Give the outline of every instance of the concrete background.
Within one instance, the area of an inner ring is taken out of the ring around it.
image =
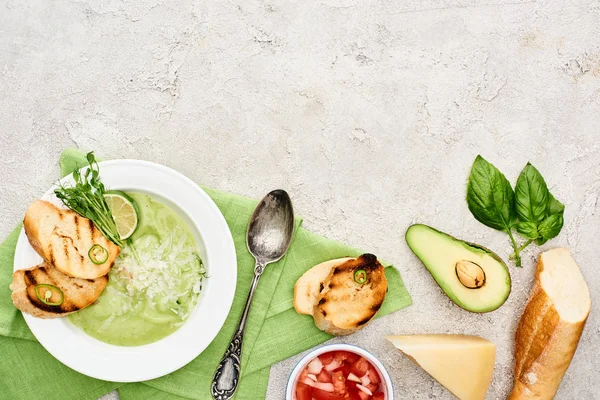
[[[600,273],[598,267],[600,156],[600,1],[388,0],[259,1],[127,0],[56,1],[0,0],[0,205],[0,236],[4,237],[20,221],[28,203],[43,193],[58,177],[57,157],[67,145],[92,150],[107,158],[140,158],[174,167],[199,183],[257,198],[275,187],[287,188],[308,229],[374,253],[398,266],[414,299],[414,306],[382,319],[344,341],[361,345],[376,354],[392,374],[398,399],[451,399],[451,395],[384,340],[383,335],[409,333],[464,333],[480,335],[497,343],[497,364],[488,399],[503,399],[511,388],[513,332],[529,293],[538,249],[534,245],[524,253],[524,269],[511,268],[513,287],[509,301],[493,314],[468,314],[449,301],[404,243],[404,230],[413,222],[425,222],[454,235],[483,244],[506,259],[511,250],[507,237],[476,222],[464,203],[466,181],[473,158],[479,153],[498,166],[513,183],[528,160],[544,174],[554,195],[566,205],[566,224],[560,236],[542,247],[568,246],[581,266],[596,304],[600,301]],[[600,314],[594,307],[574,360],[559,390],[559,399],[598,399],[600,391],[598,345],[600,337]],[[282,399],[287,375],[301,355],[272,366],[267,398]]]

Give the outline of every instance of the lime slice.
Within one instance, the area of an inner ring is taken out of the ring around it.
[[[104,194],[104,198],[111,211],[112,216],[116,224],[117,231],[121,240],[126,240],[134,233],[138,225],[138,215],[135,202],[132,198],[125,193],[120,191],[112,190]]]

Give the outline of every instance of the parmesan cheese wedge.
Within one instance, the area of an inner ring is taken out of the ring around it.
[[[420,335],[390,336],[386,338],[410,359],[422,368],[447,389],[461,400],[484,400],[493,375],[495,359],[495,347],[494,343],[476,336],[439,334],[437,335]]]

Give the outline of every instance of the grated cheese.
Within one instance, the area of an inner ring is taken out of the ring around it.
[[[147,235],[136,240],[134,245],[125,247],[122,251],[120,257],[116,260],[112,275],[117,279],[125,297],[119,297],[119,304],[116,308],[116,315],[132,312],[141,299],[145,299],[146,307],[161,312],[170,311],[176,314],[183,321],[188,317],[199,296],[202,286],[202,280],[206,276],[206,272],[194,246],[190,246],[184,233],[175,228],[160,244],[157,236]]]

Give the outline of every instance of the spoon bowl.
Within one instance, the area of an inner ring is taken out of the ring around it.
[[[247,238],[247,246],[250,253],[252,254],[259,264],[265,265],[277,261],[283,257],[289,247],[293,235],[294,221],[292,204],[289,195],[283,190],[274,190],[266,195],[260,202],[256,208],[252,216],[248,227]]]

